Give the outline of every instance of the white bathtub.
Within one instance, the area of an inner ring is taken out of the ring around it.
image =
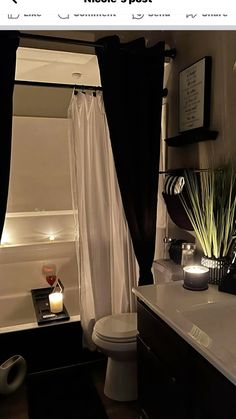
[[[0,296],[0,334],[3,333],[33,328],[40,327],[40,328],[57,324],[62,323],[61,321],[57,323],[52,322],[42,326],[38,326],[31,294],[29,291],[28,293],[16,294],[4,296]],[[70,321],[80,321],[79,308],[79,293],[78,288],[72,287],[70,288],[66,288],[64,294],[64,303],[67,310],[70,316]]]

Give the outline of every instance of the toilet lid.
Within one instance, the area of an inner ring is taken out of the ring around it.
[[[137,313],[121,313],[123,314],[112,315],[104,317],[97,321],[95,325],[94,330],[101,338],[112,340],[112,339],[117,340],[121,340],[125,341],[126,339],[129,341],[135,339],[137,334]]]

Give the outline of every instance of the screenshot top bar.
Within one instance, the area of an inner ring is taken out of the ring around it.
[[[37,28],[55,28],[59,27],[68,28],[78,28],[83,29],[83,27],[109,28],[122,27],[159,29],[174,29],[178,28],[195,29],[216,29],[220,28],[229,29],[236,29],[236,5],[234,8],[231,1],[226,0],[220,4],[210,1],[199,0],[193,3],[186,0],[179,2],[172,0],[167,0],[163,3],[156,0],[65,0],[52,1],[44,0],[1,0],[0,5],[0,29],[16,29],[36,27]]]

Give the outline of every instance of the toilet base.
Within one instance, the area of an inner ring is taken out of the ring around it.
[[[109,357],[107,364],[106,377],[104,389],[104,394],[108,397],[113,400],[120,401],[132,401],[137,399],[137,363],[136,359],[131,361],[132,360],[124,361],[116,360]]]

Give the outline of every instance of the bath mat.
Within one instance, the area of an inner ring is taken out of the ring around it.
[[[28,391],[28,407],[29,419],[108,419],[101,401],[91,380],[88,370],[83,366],[78,367],[62,369],[55,371],[35,374],[28,377],[27,387]]]

